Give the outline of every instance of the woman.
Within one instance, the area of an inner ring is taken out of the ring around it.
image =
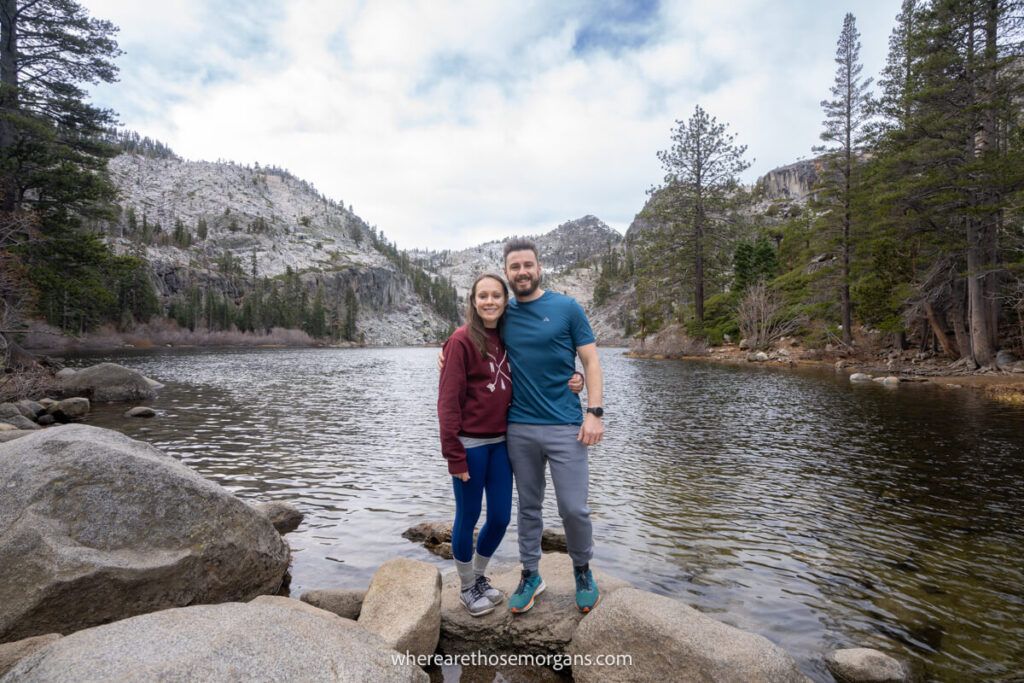
[[[476,278],[470,291],[465,325],[457,329],[445,344],[443,351],[444,362],[439,383],[438,410],[442,451],[452,476],[456,510],[452,531],[452,551],[461,585],[460,600],[472,616],[489,614],[505,597],[491,585],[483,572],[501,540],[510,520],[512,496],[512,472],[505,445],[506,418],[512,395],[511,374],[499,329],[508,299],[508,288],[499,275],[483,274]],[[478,537],[475,553],[473,547],[473,532],[479,518],[484,493],[487,498],[487,517]]]
[[[484,574],[487,564],[503,537],[511,516],[512,490],[512,472],[505,445],[506,419],[512,396],[511,370],[499,332],[510,292],[499,275],[486,273],[476,278],[469,294],[465,324],[453,333],[442,349],[438,404],[442,453],[448,462],[456,504],[456,512],[452,530],[452,551],[461,585],[460,600],[472,616],[489,614],[505,597],[492,586]],[[473,546],[473,532],[481,512],[482,498],[486,494],[487,516],[478,536],[475,553]],[[576,373],[568,380],[571,390],[578,394],[584,386],[583,375]]]

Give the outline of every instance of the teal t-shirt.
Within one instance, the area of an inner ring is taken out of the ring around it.
[[[579,397],[570,390],[567,383],[576,368],[575,361],[577,347],[595,342],[595,338],[584,310],[574,298],[546,290],[539,299],[527,302],[510,301],[505,314],[502,337],[509,356],[513,383],[513,398],[508,417],[509,423],[542,424],[582,424],[582,412]]]

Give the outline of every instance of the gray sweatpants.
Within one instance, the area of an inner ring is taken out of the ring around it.
[[[587,564],[592,556],[592,528],[588,504],[589,472],[587,447],[575,439],[580,427],[573,425],[540,425],[509,423],[507,431],[507,448],[518,494],[518,533],[520,556],[524,568],[537,572],[541,555],[541,541],[543,530],[542,507],[545,489],[545,467],[549,463],[559,512],[565,532],[568,552],[575,567]]]

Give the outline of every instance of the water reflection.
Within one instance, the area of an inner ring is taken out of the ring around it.
[[[790,651],[813,679],[830,680],[820,657],[834,647],[872,646],[911,662],[918,677],[947,681],[1018,674],[1024,657],[1024,462],[1024,411],[937,386],[851,386],[842,376],[633,360],[603,349],[607,389],[606,442],[590,453],[597,563],[645,588],[679,598],[731,624],[762,634]],[[161,412],[156,420],[125,420],[122,406],[98,406],[88,421],[152,442],[243,497],[293,501],[307,514],[306,523],[288,538],[294,550],[293,593],[314,587],[363,587],[381,560],[398,554],[445,564],[399,536],[415,521],[453,514],[449,480],[437,447],[435,351],[429,349],[201,351],[122,356],[116,359],[168,384],[153,405]],[[517,560],[514,527],[497,553],[501,560]],[[552,525],[558,518],[552,497],[545,504],[545,517]]]

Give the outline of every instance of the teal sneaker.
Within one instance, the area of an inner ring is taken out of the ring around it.
[[[510,611],[514,614],[518,614],[523,613],[529,610],[534,606],[535,598],[545,591],[546,586],[538,572],[524,569],[521,574],[521,580],[516,590],[509,599]]]
[[[587,613],[593,609],[600,601],[600,594],[592,573],[587,564],[579,567],[574,567],[574,572],[576,588],[576,602],[577,606],[581,612]]]

